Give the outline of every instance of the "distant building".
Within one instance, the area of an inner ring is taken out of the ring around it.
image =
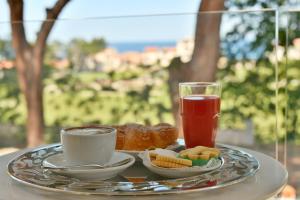
[[[84,65],[86,69],[90,70],[103,71],[115,71],[113,70],[124,71],[134,69],[141,65],[150,66],[156,65],[164,67],[168,66],[173,58],[179,56],[183,62],[189,61],[191,57],[194,45],[194,42],[192,38],[190,38],[179,41],[175,47],[163,47],[149,46],[145,47],[143,52],[139,52],[131,51],[120,53],[114,48],[107,48],[93,55],[88,56],[84,61]]]
[[[10,60],[0,60],[0,69],[10,69],[14,67],[15,67],[15,65],[14,61]]]
[[[276,63],[278,61],[282,61],[284,60],[286,56],[285,57],[285,52],[287,52],[287,59],[290,60],[300,60],[300,38],[295,38],[293,41],[293,45],[288,47],[287,51],[286,48],[283,46],[278,46],[277,49],[274,48],[272,52],[268,52],[268,57],[272,63]],[[276,49],[278,51],[275,51]]]
[[[98,67],[98,71],[112,71],[118,69],[118,68],[121,64],[121,59],[118,53],[115,49],[111,48],[107,48],[97,53],[93,56],[96,62],[96,64]]]
[[[288,58],[288,59],[293,60],[300,60],[300,38],[297,38],[293,40],[293,46],[288,48],[287,54]]]
[[[194,46],[194,39],[192,38],[188,38],[178,41],[176,47],[177,56],[180,57],[182,62],[186,62],[190,61],[193,52]]]
[[[160,65],[164,67],[170,66],[169,65],[170,63],[173,58],[176,57],[177,53],[177,51],[176,47],[167,47],[162,49],[162,52],[160,60]]]
[[[145,47],[144,52],[142,52],[142,64],[145,65],[152,65],[157,64],[158,60],[160,60],[161,56],[162,56],[161,53],[162,55],[161,49],[157,47],[149,46],[150,47]]]
[[[142,63],[142,58],[141,53],[137,52],[126,52],[121,54],[120,53],[121,62],[124,63],[129,64],[140,65],[138,64]]]
[[[51,66],[57,69],[67,69],[70,65],[70,61],[66,58],[62,59],[59,59],[51,61]]]

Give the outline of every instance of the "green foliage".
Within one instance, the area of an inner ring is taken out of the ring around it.
[[[11,45],[11,41],[10,40],[0,39],[0,59],[4,58],[9,59],[13,59],[14,57],[14,53]]]
[[[253,121],[255,128],[257,139],[263,142],[270,142],[275,141],[276,123],[276,102],[278,102],[279,111],[278,116],[279,140],[284,138],[286,124],[284,121],[286,102],[286,94],[281,90],[287,85],[282,85],[278,95],[278,101],[276,98],[275,66],[273,64],[263,61],[255,64],[243,63],[238,62],[219,71],[218,78],[223,83],[222,100],[222,109],[221,128],[241,129],[245,128],[245,120],[250,119]],[[285,64],[282,62],[279,66],[279,75],[283,76],[285,72]],[[293,95],[288,96],[295,101],[297,96]],[[298,132],[298,141],[300,138],[300,132]],[[299,85],[295,87],[299,90],[300,86]],[[295,106],[295,102],[294,103],[289,106]],[[288,78],[296,80],[291,77]],[[295,60],[294,63],[298,63]]]
[[[66,45],[59,41],[54,41],[52,42],[47,44],[47,47],[45,55],[45,63],[49,63],[55,59],[60,59],[58,58],[64,57],[64,53],[66,52]]]
[[[72,39],[69,45],[69,51],[71,51],[75,49],[76,48],[81,50],[79,51],[86,55],[88,55],[96,53],[102,50],[106,47],[106,43],[104,39],[102,38],[95,38],[90,41],[88,41],[78,38]]]
[[[17,84],[16,70],[2,70],[4,71],[0,71],[0,73],[3,76],[0,82],[0,111],[1,115],[0,115],[2,124],[3,123],[11,123],[20,124],[24,123],[25,118],[25,114],[24,101],[21,96],[19,88]]]
[[[46,63],[61,56],[61,52],[67,52],[70,61],[72,66],[71,70],[57,71],[48,66],[44,67],[44,103],[46,128],[46,138],[48,142],[59,141],[58,132],[60,127],[88,124],[120,124],[130,122],[136,122],[148,124],[154,124],[160,122],[174,123],[171,113],[171,106],[167,87],[168,75],[167,69],[153,70],[155,66],[140,66],[135,69],[122,72],[114,71],[107,73],[81,70],[86,57],[104,49],[107,45],[103,39],[95,39],[91,41],[85,41],[81,39],[74,39],[67,46],[59,42],[54,42],[47,46]],[[275,12],[228,13],[229,19],[234,18],[238,20],[225,35],[222,39],[222,56],[227,57],[227,64],[217,71],[217,79],[223,83],[222,100],[222,115],[220,124],[222,129],[245,129],[245,120],[250,119],[254,122],[256,136],[259,141],[272,143],[275,139],[276,123],[279,129],[279,139],[282,140],[286,130],[288,138],[300,142],[300,119],[300,92],[300,85],[299,80],[300,74],[299,61],[289,61],[287,73],[285,63],[280,63],[278,68],[279,80],[279,88],[278,99],[275,99],[276,84],[275,79],[276,68],[267,58],[268,53],[273,51],[273,43],[275,36]],[[26,115],[24,100],[18,89],[15,70],[0,71],[0,123],[24,125]],[[263,0],[237,1],[226,1],[226,7],[241,9],[253,6],[260,8],[273,7],[277,2]],[[298,15],[293,15],[289,28],[288,44],[292,44],[292,40],[300,34]],[[285,33],[282,27],[279,31],[280,44],[285,44]],[[278,121],[276,122],[276,101],[278,105]],[[0,43],[0,49],[4,47],[5,42]],[[148,78],[153,82],[147,83]],[[286,110],[287,103],[290,109]],[[278,3],[283,4],[284,0]]]
[[[46,70],[44,81],[44,103],[46,127],[54,127],[46,130],[46,138],[48,142],[59,141],[58,132],[60,127],[88,124],[119,124],[131,122],[150,124],[165,122],[174,123],[171,113],[171,107],[167,84],[168,74],[165,68],[157,71],[148,68],[143,73],[135,71],[130,75],[124,76],[122,72],[115,72],[108,74],[101,72],[94,72],[74,73],[70,71],[64,71]],[[274,142],[275,122],[275,70],[274,65],[264,61],[253,65],[238,62],[219,70],[217,75],[223,84],[221,129],[229,129],[245,128],[245,120],[250,119],[254,122],[257,139],[263,142]],[[294,61],[289,63],[288,83],[282,85],[279,94],[279,126],[281,130],[287,125],[288,138],[300,141],[299,123],[300,107],[298,100],[300,96],[299,91],[300,87],[298,79],[300,72],[299,66],[300,61]],[[0,94],[1,98],[0,105],[1,112],[0,123],[7,123],[25,125],[25,105],[18,88],[14,70],[6,70],[0,82]],[[149,75],[153,80],[153,84],[134,85],[126,84]],[[288,122],[284,124],[285,105],[288,101],[291,108],[288,112]],[[279,65],[279,74],[281,78],[285,73],[284,62]],[[119,81],[123,81],[123,87],[115,89],[114,85]],[[285,94],[285,85],[288,90],[288,100]],[[283,130],[279,136],[283,139]],[[127,81],[120,79],[127,77]],[[130,74],[130,70],[125,73]]]
[[[129,122],[152,123],[158,123],[160,120],[172,122],[172,118],[164,113],[162,113],[170,110],[170,104],[168,101],[167,89],[166,85],[159,86],[153,85],[143,87],[141,91],[132,90],[124,91],[117,91],[111,87],[106,86],[99,84],[105,80],[110,81],[109,77],[105,73],[86,72],[77,74],[69,73],[64,76],[54,79],[52,78],[58,75],[53,75],[53,77],[45,79],[46,85],[44,92],[45,113],[46,113],[45,119],[48,126],[70,126],[86,124],[116,124]],[[119,76],[119,73],[115,72],[115,76]]]
[[[222,108],[222,126],[226,126],[239,128],[243,126],[243,120],[251,118],[254,123],[257,136],[261,141],[273,141],[276,139],[275,134],[277,130],[279,135],[279,140],[283,139],[286,132],[289,139],[295,139],[297,143],[300,141],[299,132],[296,128],[300,122],[298,118],[300,109],[298,101],[300,95],[295,92],[300,90],[299,81],[299,60],[291,60],[285,64],[284,60],[278,64],[278,84],[276,81],[276,64],[271,64],[268,55],[275,55],[274,47],[275,29],[275,11],[261,12],[259,11],[251,13],[246,12],[241,14],[231,13],[226,16],[230,19],[237,18],[239,21],[226,33],[222,39],[222,53],[227,59],[227,63],[217,75],[218,79],[222,81],[224,85]],[[295,38],[299,37],[299,14],[295,13],[288,15],[289,19],[287,27],[283,27],[279,26],[279,44],[283,46],[287,44],[289,49]],[[255,0],[246,2],[236,1],[228,1],[226,6],[230,7],[235,6],[240,9],[254,5],[258,8],[272,7],[276,2],[260,0]],[[236,101],[227,103],[226,99],[231,97]],[[276,84],[278,87],[278,94],[276,100]],[[286,37],[286,28],[288,31],[288,37]],[[276,3],[283,4],[284,0]],[[275,116],[278,111],[277,122]],[[284,13],[283,18],[287,17]]]
[[[88,57],[96,53],[101,51],[106,47],[106,43],[104,39],[102,38],[95,38],[90,41],[88,41],[78,38],[74,38],[76,39],[71,40],[67,46],[66,51],[65,51],[69,60],[71,63],[71,68],[75,71],[84,71],[82,70],[85,66],[85,62]]]

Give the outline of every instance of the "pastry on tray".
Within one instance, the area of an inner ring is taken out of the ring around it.
[[[117,129],[117,136],[116,149],[119,150],[142,151],[147,149],[164,148],[175,143],[178,137],[178,132],[177,128],[171,125],[166,123],[162,123],[152,126],[147,126],[139,124],[133,123],[122,125],[116,126],[112,126]]]

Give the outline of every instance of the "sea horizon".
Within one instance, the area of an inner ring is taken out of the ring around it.
[[[109,42],[107,46],[110,48],[113,48],[117,50],[117,51],[121,53],[129,51],[142,52],[144,51],[146,47],[155,47],[160,48],[171,47],[175,47],[177,42],[178,41],[169,40],[171,41],[146,41],[128,42]]]

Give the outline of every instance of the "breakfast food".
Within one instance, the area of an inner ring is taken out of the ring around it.
[[[168,168],[178,168],[189,167],[187,166],[175,163],[163,161],[155,160],[151,161],[153,164],[159,167]]]
[[[210,148],[202,146],[198,146],[196,147],[184,150],[178,153],[174,152],[168,150],[164,150],[164,152],[166,154],[166,151],[171,155],[162,155],[163,153],[163,152],[155,150],[154,151],[150,151],[148,155],[152,164],[159,167],[168,168],[179,168],[197,166],[201,166],[205,165],[212,159],[218,158],[220,155],[220,150],[216,148]]]
[[[148,149],[165,148],[170,145],[175,143],[178,137],[178,132],[177,128],[166,123],[161,123],[154,126],[147,126],[131,123],[133,124],[127,124],[113,127],[117,129],[117,133],[116,150],[131,150],[140,151]]]
[[[216,148],[210,148],[202,146],[199,146],[192,148],[184,150],[183,149],[180,153],[179,151],[179,156],[183,158],[188,158],[192,160],[199,159],[203,159],[207,160],[213,157],[218,157],[220,153],[220,150]]]
[[[192,166],[192,162],[191,160],[178,158],[167,156],[161,155],[157,155],[156,158],[157,161],[160,161],[173,163],[186,166]]]
[[[177,168],[190,167],[192,166],[192,162],[191,160],[174,157],[170,156],[162,155],[155,153],[151,152],[149,153],[150,159],[152,164],[158,166],[158,167],[171,168]]]
[[[216,148],[210,148],[202,146],[199,146],[192,148],[180,151],[179,153],[179,157],[181,158],[188,159],[192,161],[193,165],[197,165],[199,166],[207,164],[210,159],[212,158],[216,158],[220,156],[220,150]]]
[[[151,160],[155,160],[157,155],[159,154],[152,152],[150,152],[149,155]]]

